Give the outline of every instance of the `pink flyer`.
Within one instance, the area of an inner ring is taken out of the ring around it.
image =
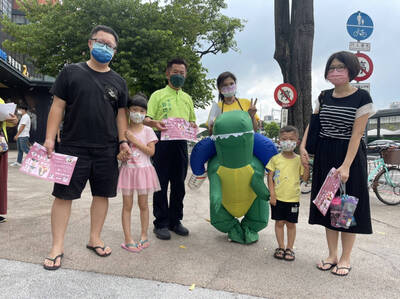
[[[65,185],[69,185],[70,181],[72,175],[78,158],[76,157],[57,153],[53,153],[50,159],[47,157],[47,153],[46,148],[41,145],[37,143],[34,143],[31,148],[29,152],[23,161],[20,171],[30,175],[44,179],[53,182]]]
[[[163,121],[167,129],[167,130],[161,132],[161,140],[180,140],[197,141],[197,127],[192,127],[190,123],[184,119],[180,118],[168,118]]]
[[[336,173],[336,169],[332,168],[328,174],[319,192],[313,202],[324,216],[325,216],[328,210],[332,200],[335,196],[336,193],[340,186],[340,178]]]

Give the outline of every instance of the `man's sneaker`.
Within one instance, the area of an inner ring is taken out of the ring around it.
[[[167,228],[163,227],[165,228],[154,228],[153,231],[157,238],[161,239],[162,240],[169,240],[171,237],[170,233]]]
[[[179,223],[173,227],[170,227],[169,230],[173,231],[177,234],[183,236],[187,236],[189,233],[188,229],[184,227],[181,223]]]
[[[10,166],[15,167],[20,167],[21,165],[21,164],[15,161],[16,162],[11,163]]]
[[[4,217],[0,216],[0,223],[6,222],[8,220]]]

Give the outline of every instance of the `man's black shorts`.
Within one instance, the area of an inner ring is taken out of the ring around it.
[[[283,220],[287,221],[291,223],[298,223],[299,207],[300,203],[298,202],[285,202],[277,200],[276,202],[276,206],[271,206],[271,218],[274,220]]]
[[[117,188],[118,178],[118,165],[116,157],[118,150],[118,144],[102,148],[94,148],[60,145],[58,152],[64,154],[78,157],[78,159],[69,186],[55,183],[52,195],[58,198],[66,200],[71,200],[80,198],[83,190],[88,180],[91,188],[92,196],[107,197],[115,197]]]

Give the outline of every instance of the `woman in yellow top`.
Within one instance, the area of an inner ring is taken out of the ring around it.
[[[8,161],[8,156],[7,152],[2,152],[4,153],[0,153],[0,206],[0,215],[5,215],[7,212],[7,183]],[[10,117],[3,121],[0,121],[0,136],[4,136],[7,142],[7,134],[6,127],[15,126],[18,122],[18,118],[14,114],[10,114]],[[4,217],[0,216],[0,223],[7,221]],[[0,97],[0,105],[5,103]]]
[[[252,120],[254,130],[257,131],[259,118],[256,113],[257,111],[256,105],[257,99],[249,101],[248,99],[240,98],[236,98],[236,89],[237,91],[236,82],[236,78],[234,74],[230,72],[223,72],[218,76],[217,81],[217,87],[219,91],[219,99],[218,106],[222,113],[229,111],[238,110],[247,111],[249,114]],[[213,125],[211,123],[209,127],[210,134],[212,134]]]

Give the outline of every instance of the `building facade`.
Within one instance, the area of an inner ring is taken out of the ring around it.
[[[3,42],[11,37],[1,31],[1,24],[0,26],[0,97],[7,102],[13,102],[18,105],[23,103],[28,105],[28,112],[32,118],[31,135],[31,142],[44,142],[45,136],[47,117],[51,102],[51,97],[49,90],[54,81],[54,78],[37,73],[33,65],[29,63],[27,57],[18,53],[7,51],[1,46]],[[7,16],[14,22],[22,26],[28,23],[23,12],[18,7],[16,0],[0,0],[0,13]],[[16,131],[16,128],[11,128],[9,132],[11,144]]]

